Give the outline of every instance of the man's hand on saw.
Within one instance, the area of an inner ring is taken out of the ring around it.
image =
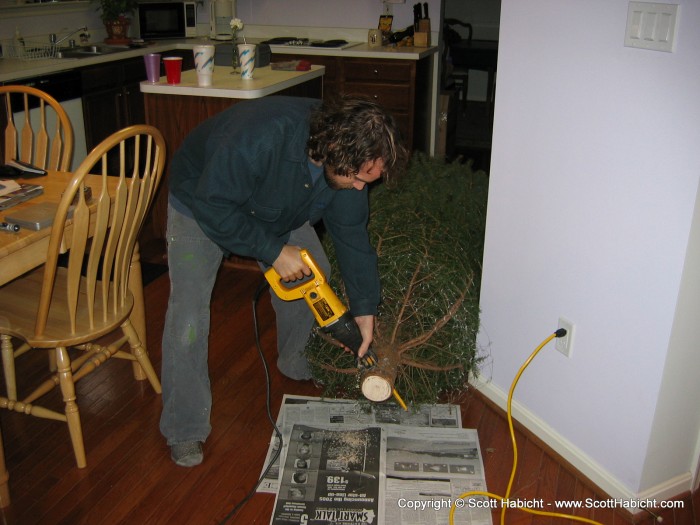
[[[297,246],[285,245],[277,258],[273,263],[274,268],[284,282],[289,282],[301,279],[305,276],[311,275],[311,269],[305,264],[300,255],[301,248]]]
[[[361,334],[363,338],[363,342],[358,351],[358,357],[363,357],[367,352],[373,340],[374,327],[375,323],[375,316],[372,315],[356,316],[355,320],[359,328]]]

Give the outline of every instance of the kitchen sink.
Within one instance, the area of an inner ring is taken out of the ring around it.
[[[57,58],[84,58],[104,55],[126,51],[129,49],[123,48],[118,48],[101,45],[86,45],[84,46],[65,48],[59,50],[56,55]]]

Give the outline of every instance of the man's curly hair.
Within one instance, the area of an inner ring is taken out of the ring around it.
[[[404,169],[409,154],[401,142],[400,132],[394,118],[390,115],[376,102],[360,96],[343,95],[326,101],[311,115],[310,128],[310,137],[307,144],[310,156],[313,160],[323,162],[338,175],[349,176],[357,174],[364,163],[381,158],[384,162],[384,171],[382,175],[386,182],[392,182]]]

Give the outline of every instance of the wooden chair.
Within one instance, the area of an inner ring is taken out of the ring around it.
[[[72,159],[74,143],[73,129],[66,111],[53,97],[38,89],[29,86],[8,85],[0,87],[0,93],[5,111],[2,117],[4,141],[4,164],[13,159],[30,163],[44,169],[65,171],[69,169]],[[35,108],[39,110],[32,119],[31,110]]]
[[[1,134],[3,138],[1,145],[3,152],[2,158],[4,163],[14,160],[20,160],[48,170],[68,171],[72,161],[74,142],[73,128],[65,110],[52,96],[34,87],[17,85],[0,86],[0,98],[4,112],[0,110]],[[16,358],[30,349],[26,343],[13,351]],[[12,344],[10,338],[3,335],[0,339],[4,348]],[[54,367],[53,359],[50,359],[50,366]],[[13,388],[10,379],[10,389]],[[8,395],[13,395],[13,389]]]
[[[48,349],[55,354],[57,370],[34,390],[20,400],[0,396],[0,407],[29,415],[67,422],[78,467],[86,467],[86,460],[74,383],[113,356],[138,362],[155,391],[161,393],[160,383],[136,331],[129,318],[135,299],[128,285],[130,266],[138,234],[160,181],[165,162],[165,144],[161,133],[151,126],[137,125],[116,132],[97,146],[78,167],[64,192],[55,216],[49,241],[46,264],[0,288],[0,333],[21,339],[33,349]],[[60,387],[65,405],[64,414],[36,403],[56,386]],[[107,155],[117,150],[121,163],[120,173],[107,173]],[[86,203],[85,190],[87,174],[99,175],[99,183],[90,180],[93,200]],[[14,361],[11,354],[2,356],[7,373],[14,376]],[[116,341],[103,346],[98,340],[113,332],[119,333]],[[59,255],[67,250],[67,266],[58,265]],[[133,163],[127,160],[127,148],[134,153]],[[121,350],[127,342],[131,351]]]

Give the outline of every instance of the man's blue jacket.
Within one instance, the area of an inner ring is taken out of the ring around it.
[[[376,253],[370,243],[367,228],[369,214],[368,189],[333,190],[328,187],[323,176],[313,182],[308,163],[307,141],[309,136],[309,117],[319,100],[291,97],[273,96],[238,103],[202,123],[189,134],[173,157],[170,170],[169,189],[177,207],[195,218],[204,232],[227,252],[256,259],[271,264],[278,257],[291,232],[308,221],[312,224],[322,221],[334,243],[341,272],[353,315],[376,315],[380,292]]]

